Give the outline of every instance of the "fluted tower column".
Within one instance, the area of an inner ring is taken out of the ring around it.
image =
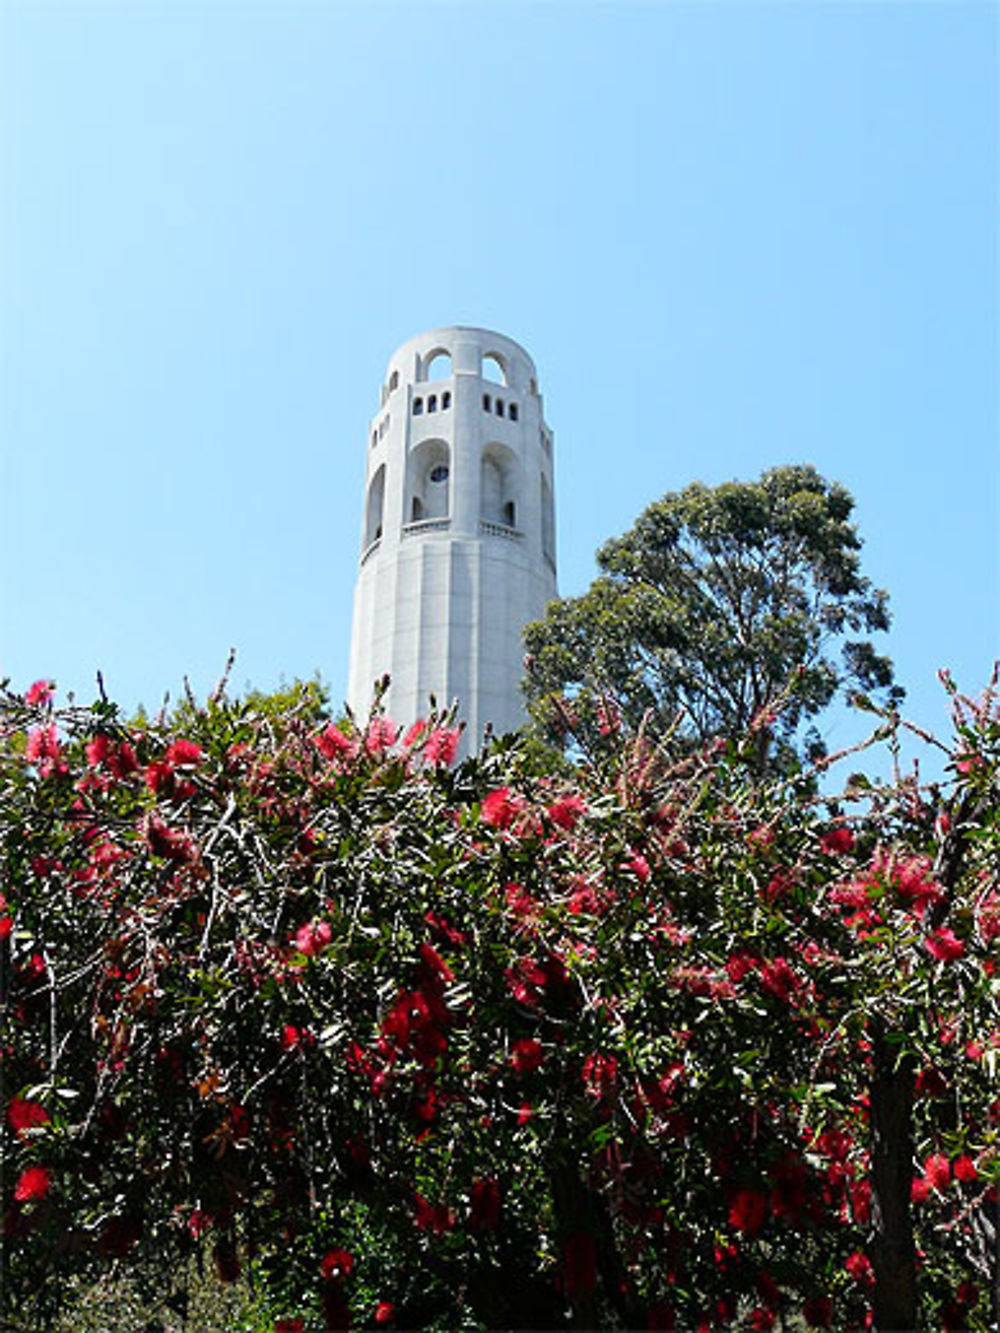
[[[488,722],[497,734],[514,729],[525,720],[519,684],[522,673],[522,630],[556,595],[555,537],[552,434],[546,426],[534,362],[516,342],[486,329],[458,327],[430,331],[408,341],[392,356],[368,435],[360,562],[355,598],[348,699],[359,720],[368,716],[375,681],[387,673],[392,681],[385,704],[390,715],[404,725],[426,714],[432,693],[442,707],[457,701],[474,748]]]

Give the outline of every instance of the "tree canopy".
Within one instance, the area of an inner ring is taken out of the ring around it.
[[[888,691],[899,697],[889,659],[877,653],[868,635],[889,629],[888,597],[860,572],[861,539],[850,520],[855,501],[841,484],[825,480],[813,467],[800,465],[774,468],[752,482],[733,481],[712,488],[698,482],[651,503],[625,535],[610,540],[598,551],[599,576],[582,596],[558,600],[524,634],[530,668],[525,686],[532,716],[550,732],[563,726],[565,699],[584,693],[583,709],[613,708],[635,727],[650,712],[663,729],[674,726],[693,743],[749,726],[786,694],[777,731],[778,742],[787,747],[806,721],[831,702],[841,685],[861,692]]]

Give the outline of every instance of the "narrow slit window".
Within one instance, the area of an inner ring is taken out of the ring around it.
[[[510,403],[508,413],[510,420],[517,421],[518,417],[518,408],[516,404]]]
[[[502,417],[504,416],[504,401],[498,398],[495,404],[495,411],[497,416]]]
[[[483,409],[488,412],[491,410],[491,398],[489,394],[483,394]]]
[[[446,410],[450,408],[451,404],[451,394],[449,391],[445,391],[442,395],[442,410]]]
[[[427,409],[430,414],[437,411],[437,395],[429,395],[427,402]]]
[[[414,399],[413,406],[413,415],[421,415],[423,411],[423,399],[418,397],[419,398]]]

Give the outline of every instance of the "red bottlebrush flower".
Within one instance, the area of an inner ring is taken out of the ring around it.
[[[222,1237],[217,1242],[212,1253],[218,1278],[222,1282],[228,1284],[234,1282],[240,1277],[241,1267],[234,1240],[229,1237]]]
[[[168,746],[165,757],[168,762],[176,766],[198,766],[204,758],[204,752],[198,744],[186,739],[180,738],[175,740]]]
[[[111,750],[111,742],[106,735],[99,733],[92,738],[86,745],[85,750],[87,764],[91,767],[98,767],[106,761]]]
[[[511,1050],[510,1063],[518,1074],[528,1074],[538,1069],[544,1061],[544,1051],[542,1045],[536,1038],[523,1038],[515,1041]]]
[[[747,1235],[756,1235],[762,1228],[767,1216],[768,1206],[766,1196],[756,1190],[742,1189],[735,1194],[729,1209],[729,1223],[737,1230]]]
[[[586,805],[583,799],[577,794],[571,794],[561,798],[548,808],[548,816],[552,822],[566,830],[571,830],[586,811]]]
[[[309,956],[315,956],[319,954],[331,943],[333,934],[331,923],[327,921],[305,923],[296,931],[292,942],[299,951]]]
[[[589,1294],[593,1289],[595,1284],[595,1273],[596,1251],[593,1237],[585,1232],[576,1232],[566,1238],[562,1246],[563,1270],[563,1283],[565,1292],[568,1296]]]
[[[9,914],[0,915],[0,940],[8,938],[11,934],[13,929],[13,919]]]
[[[949,927],[941,927],[924,939],[924,946],[931,955],[939,961],[946,962],[954,961],[963,956],[965,952],[965,946]]]
[[[437,728],[429,736],[423,750],[423,758],[427,763],[449,765],[455,761],[461,734],[459,729]]]
[[[213,1218],[210,1213],[200,1208],[195,1208],[188,1218],[187,1229],[192,1238],[197,1240],[211,1227]]]
[[[522,1101],[518,1110],[517,1119],[518,1127],[523,1127],[529,1123],[535,1116],[535,1112],[530,1102],[526,1101]]]
[[[826,855],[841,855],[850,852],[853,848],[855,839],[852,831],[849,827],[841,825],[827,831],[818,839],[821,852]]]
[[[304,1034],[300,1029],[291,1024],[285,1024],[282,1028],[280,1041],[281,1045],[284,1050],[294,1050],[302,1043]]]
[[[174,785],[174,770],[172,765],[165,760],[148,764],[145,773],[145,781],[150,790],[157,794],[168,795],[172,793]]]
[[[354,1256],[343,1248],[334,1248],[326,1252],[320,1266],[322,1275],[326,1280],[343,1281],[351,1275],[354,1265]]]
[[[7,1114],[8,1122],[18,1138],[24,1138],[25,1132],[49,1123],[50,1117],[46,1109],[39,1103],[18,1097],[14,1097],[8,1105]]]
[[[978,1170],[974,1161],[970,1156],[963,1154],[956,1158],[952,1165],[952,1171],[956,1180],[965,1183],[970,1183],[978,1178]]]
[[[745,976],[759,966],[759,959],[741,950],[731,955],[727,961],[725,967],[726,972],[733,984],[737,985],[743,980]]]
[[[48,703],[52,697],[55,683],[44,679],[36,681],[29,687],[24,696],[25,702],[30,706],[40,706]]]
[[[428,724],[426,720],[422,718],[418,718],[407,730],[404,735],[401,743],[404,750],[409,751],[417,742],[421,740],[428,730]]]
[[[392,1323],[395,1317],[395,1307],[393,1303],[389,1301],[383,1300],[377,1303],[374,1315],[374,1322],[380,1326],[386,1326]]]
[[[920,1204],[926,1201],[931,1191],[930,1183],[923,1177],[916,1177],[911,1181],[910,1198],[912,1203],[916,1204]]]
[[[873,1286],[875,1281],[874,1271],[868,1257],[861,1251],[854,1251],[845,1262],[845,1267],[850,1276],[863,1286]]]
[[[51,1184],[51,1179],[49,1170],[41,1166],[32,1166],[27,1168],[21,1173],[14,1190],[14,1198],[19,1202],[25,1202],[31,1200],[44,1198],[49,1191]]]
[[[510,791],[506,786],[492,791],[483,799],[480,809],[481,818],[483,822],[492,826],[503,829],[508,827],[517,813],[517,804],[512,800]]]
[[[425,922],[437,933],[439,940],[458,948],[468,944],[468,935],[454,927],[444,918],[432,911],[428,911],[425,915]]]
[[[748,1325],[757,1333],[769,1333],[774,1326],[777,1316],[770,1310],[763,1307],[756,1307],[748,1314]]]
[[[598,1101],[609,1101],[613,1096],[617,1085],[618,1065],[615,1058],[595,1052],[587,1056],[583,1064],[582,1077],[588,1095]]]
[[[775,838],[775,832],[773,828],[767,825],[760,825],[752,830],[747,836],[747,842],[753,846],[765,849],[773,843]]]
[[[469,1229],[475,1231],[495,1229],[499,1223],[502,1197],[499,1182],[492,1178],[474,1181],[470,1190]]]
[[[331,760],[338,757],[351,758],[357,753],[358,745],[356,740],[347,736],[331,723],[324,730],[313,737],[313,743],[324,757]]]
[[[945,1190],[950,1182],[950,1166],[948,1158],[942,1154],[932,1154],[926,1158],[923,1165],[924,1175],[931,1187],[937,1190]]]

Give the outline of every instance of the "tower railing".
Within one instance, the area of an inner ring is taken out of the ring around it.
[[[480,532],[485,535],[504,538],[510,540],[520,540],[524,537],[521,531],[507,524],[489,520],[480,519]]]
[[[404,536],[418,535],[429,532],[438,531],[444,531],[450,529],[450,517],[430,518],[411,522],[402,526],[402,532]]]

